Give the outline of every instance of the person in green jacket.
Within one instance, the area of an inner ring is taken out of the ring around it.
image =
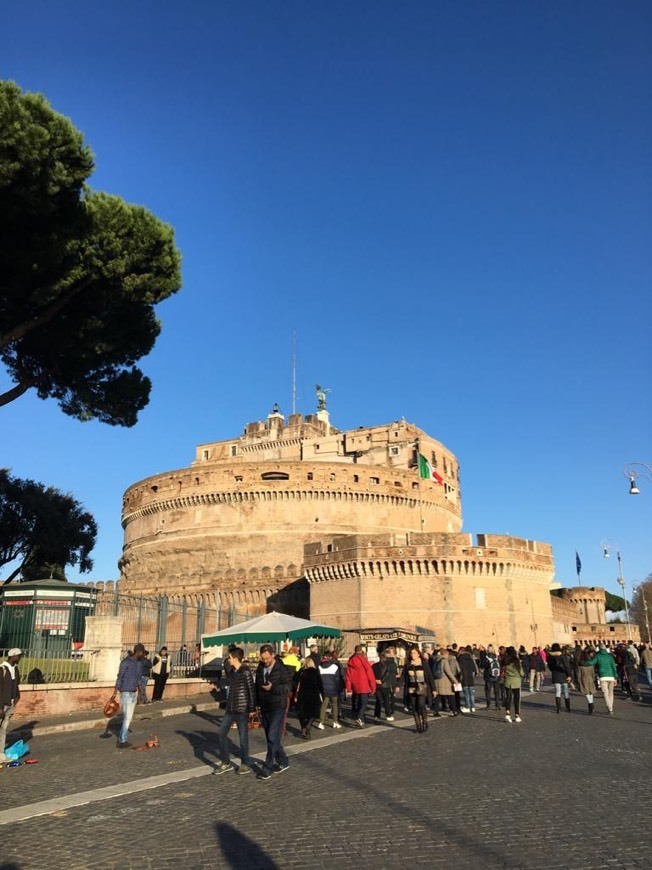
[[[597,668],[600,684],[609,715],[613,715],[614,695],[614,688],[617,677],[617,671],[614,659],[604,646],[601,644],[597,652],[594,656],[584,663],[587,666],[593,666]]]
[[[503,675],[503,681],[505,692],[505,708],[506,712],[505,719],[508,724],[512,722],[510,709],[513,699],[515,717],[514,721],[521,724],[520,710],[521,692],[521,688],[524,675],[522,665],[515,647],[508,646],[502,658]]]

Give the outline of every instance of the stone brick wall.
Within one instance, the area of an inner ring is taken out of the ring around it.
[[[26,720],[37,719],[47,716],[58,715],[69,715],[82,712],[97,711],[100,715],[113,690],[115,681],[98,682],[92,683],[78,683],[47,685],[21,685],[21,697],[11,724],[19,725]],[[210,685],[205,680],[197,679],[170,679],[166,685],[165,699],[187,698],[206,693]]]
[[[554,635],[549,589],[554,572],[552,552],[548,544],[501,536],[480,535],[476,541],[468,534],[412,534],[401,535],[354,535],[322,540],[306,546],[304,553],[305,569],[311,592],[311,618],[335,625],[349,632],[349,646],[356,642],[360,629],[387,626],[416,630],[420,627],[430,629],[441,643],[547,643]]]

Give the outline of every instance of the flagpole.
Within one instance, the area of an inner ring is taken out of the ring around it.
[[[415,443],[416,455],[417,453],[416,461],[418,480],[418,497],[420,520],[419,532],[423,532],[424,528],[423,507],[421,495],[421,479],[420,456],[420,449],[419,440],[417,439]]]

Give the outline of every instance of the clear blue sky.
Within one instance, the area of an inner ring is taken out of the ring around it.
[[[143,367],[154,381],[152,400],[135,429],[123,430],[70,420],[51,402],[26,396],[2,410],[1,462],[14,471],[74,493],[96,517],[100,528],[93,579],[114,578],[122,543],[120,514],[122,490],[145,475],[189,465],[197,443],[231,437],[248,421],[264,418],[275,401],[291,409],[291,330],[298,330],[298,410],[314,410],[314,383],[328,385],[333,424],[345,428],[407,418],[450,447],[461,461],[465,531],[509,533],[552,543],[560,582],[575,582],[574,551],[583,559],[582,581],[617,591],[615,562],[601,559],[601,539],[617,541],[629,583],[651,572],[652,483],[630,498],[621,468],[629,461],[652,462],[650,316],[652,3],[645,2],[485,2],[273,2],[53,2],[5,0],[0,29],[0,76],[44,94],[83,131],[97,158],[92,185],[145,205],[175,226],[184,261],[184,289],[159,309],[164,332]]]

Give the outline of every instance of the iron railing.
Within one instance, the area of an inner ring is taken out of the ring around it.
[[[95,650],[74,651],[64,655],[62,650],[48,650],[39,645],[33,648],[22,648],[22,657],[19,664],[19,668],[21,676],[21,684],[26,685],[73,683],[87,682],[91,679],[90,674],[91,657],[96,654]],[[0,649],[0,660],[8,654],[9,649]]]

